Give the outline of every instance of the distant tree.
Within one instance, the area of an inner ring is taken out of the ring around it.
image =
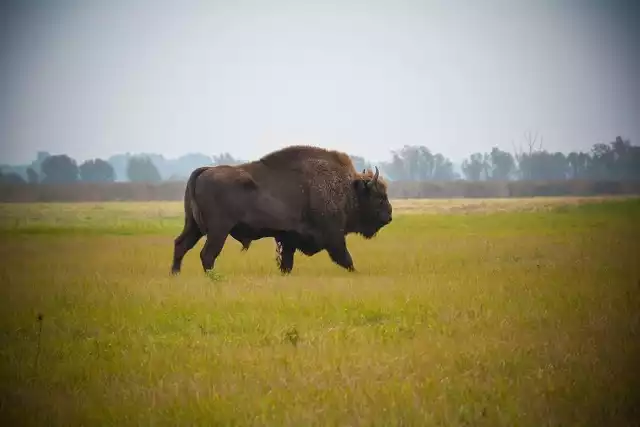
[[[129,159],[127,166],[127,177],[132,182],[147,182],[154,183],[162,181],[159,171],[149,157],[145,156],[134,156]]]
[[[411,158],[415,158],[415,160],[410,161],[412,172],[416,180],[423,181],[431,180],[444,181],[454,179],[453,166],[449,160],[440,153],[432,153],[427,147],[419,146],[412,149],[409,156]]]
[[[151,153],[146,153],[141,155],[149,158],[151,162],[155,167],[160,177],[160,181],[169,176],[171,173],[169,170],[167,158],[166,160],[163,155],[159,154]]]
[[[46,157],[42,162],[41,169],[44,176],[42,181],[46,183],[69,183],[77,181],[79,171],[75,160],[66,155],[55,155]]]
[[[593,146],[592,153],[592,174],[594,178],[599,179],[629,180],[640,179],[640,147],[632,146],[629,140],[624,140],[618,135],[614,141],[609,143],[609,145],[600,143]]]
[[[79,169],[81,180],[89,182],[113,182],[115,179],[115,172],[113,167],[107,161],[100,159],[96,159],[92,160],[87,160],[80,165]]]
[[[515,152],[513,156],[516,162],[519,178],[523,180],[528,180],[532,179],[532,159],[535,155],[535,153],[541,151],[542,147],[542,137],[537,148],[536,149],[536,144],[538,137],[538,133],[534,136],[528,131],[525,135],[528,151],[521,150],[523,148],[517,149],[514,147]]]
[[[202,166],[212,165],[212,158],[200,153],[188,153],[176,159],[166,160],[166,169],[165,173],[169,180],[171,180],[176,177],[188,177],[193,170]],[[186,178],[182,179],[179,180],[186,180]]]
[[[13,172],[6,173],[2,173],[0,170],[0,183],[9,184],[24,184],[25,182],[24,178],[17,173]]]
[[[138,153],[136,156],[128,152],[124,154],[118,154],[110,156],[106,161],[114,168],[114,181],[128,181],[128,167],[130,160],[134,157],[142,157],[150,159],[159,174],[161,179],[172,174],[171,166],[167,160],[162,155],[151,153]]]
[[[431,179],[437,181],[449,181],[454,180],[459,177],[457,175],[453,169],[453,164],[450,160],[439,153],[438,153],[433,156],[433,169]]]
[[[52,155],[48,152],[44,151],[38,151],[36,157],[36,159],[31,163],[30,167],[41,177],[43,174],[41,167],[41,166],[45,159],[51,156]]]
[[[131,157],[131,154],[128,153],[124,154],[118,154],[111,156],[106,161],[111,165],[114,170],[115,176],[115,181],[127,181],[127,168],[129,161]]]
[[[33,184],[37,184],[39,181],[39,177],[37,172],[31,167],[28,167],[26,173],[27,171],[27,179],[29,183]]]
[[[640,146],[631,146],[628,155],[626,159],[625,166],[628,173],[627,178],[633,180],[640,180]]]
[[[504,181],[509,180],[516,170],[516,163],[514,157],[509,153],[501,150],[494,146],[488,156],[488,164],[489,172],[487,178],[491,180],[497,180]]]
[[[214,165],[234,165],[242,163],[242,161],[238,159],[236,159],[228,153],[227,154],[226,152],[219,155],[214,155],[212,156],[212,160]]]
[[[614,157],[614,153],[609,145],[602,143],[597,143],[593,145],[591,152],[592,160],[590,174],[591,178],[596,179],[606,179],[610,177],[614,174],[615,161]]]
[[[408,179],[415,181],[423,181],[432,179],[434,174],[435,165],[433,153],[426,146],[406,146],[402,149],[400,154],[404,161]]]
[[[561,152],[552,153],[542,149],[542,139],[541,137],[537,146],[538,135],[533,136],[530,132],[525,135],[528,147],[528,152],[521,151],[515,155],[518,165],[520,179],[527,180],[565,180],[570,173],[570,165],[567,157]]]
[[[520,162],[522,172],[524,173],[524,179],[539,180],[561,180],[566,179],[570,171],[569,163],[563,153],[550,153],[545,150],[523,155]]]
[[[570,172],[570,166],[567,157],[564,153],[560,152],[556,152],[552,154],[550,153],[548,154],[547,163],[545,164],[544,175],[546,179],[557,180],[566,180]]]
[[[353,164],[356,171],[360,172],[364,169],[369,169],[372,167],[370,163],[366,161],[363,157],[354,155],[349,156]]]
[[[411,146],[405,145],[399,152],[395,153],[402,163],[404,174],[404,179],[414,181],[423,181],[431,178],[433,170],[433,156],[431,152],[427,147],[421,146]]]
[[[458,178],[458,174],[454,170],[453,163],[447,158],[439,153],[433,154],[427,147],[421,146],[413,146],[405,145],[402,149],[392,151],[392,158],[390,162],[383,162],[382,167],[391,180],[426,181],[430,180],[441,181],[453,180]]]
[[[486,173],[488,167],[487,162],[485,156],[481,153],[473,153],[469,158],[464,160],[461,167],[463,173],[466,179],[470,181],[480,181]]]
[[[582,152],[571,152],[567,157],[568,169],[569,171],[567,176],[571,179],[583,179],[588,177],[589,170],[591,166],[591,158],[589,154]]]
[[[403,159],[396,152],[392,152],[392,156],[391,161],[382,163],[382,169],[390,180],[403,180],[407,179]]]
[[[47,158],[51,156],[51,155],[49,152],[45,151],[38,151],[36,157],[36,162],[38,162],[40,164]]]

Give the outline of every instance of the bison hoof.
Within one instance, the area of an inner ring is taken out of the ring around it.
[[[180,274],[180,270],[178,269],[172,268],[171,271],[171,275],[175,276]]]

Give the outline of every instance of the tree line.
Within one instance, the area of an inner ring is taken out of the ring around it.
[[[526,148],[515,149],[513,154],[495,147],[489,152],[477,152],[470,155],[462,162],[460,172],[455,171],[452,162],[441,154],[431,152],[426,146],[405,146],[400,150],[392,151],[392,160],[381,165],[387,176],[392,180],[421,182],[428,181],[513,181],[614,180],[619,181],[640,180],[640,146],[635,146],[618,135],[613,142],[594,144],[589,152],[575,151],[566,154],[561,152],[551,152],[543,149],[542,140],[536,135],[526,134]]]
[[[513,155],[495,148],[489,153],[474,153],[463,163],[462,168],[467,180],[475,181],[488,180],[500,181],[509,180],[519,180],[536,181],[549,180],[553,181],[570,180],[610,180],[617,181],[640,180],[640,147],[632,145],[629,140],[624,140],[619,136],[609,143],[600,143],[594,144],[589,152],[571,152],[567,154],[560,152],[550,152],[542,148],[542,139],[538,140],[538,135],[527,134],[527,150],[520,149]]]
[[[593,180],[640,180],[640,148],[619,136],[612,142],[594,144],[590,151],[565,153],[548,151],[542,148],[542,140],[536,135],[526,134],[526,149],[514,149],[513,153],[494,148],[488,152],[478,152],[470,154],[457,169],[447,157],[421,145],[406,145],[400,149],[391,151],[391,159],[376,164],[390,181],[437,182],[462,180],[471,181],[492,181]],[[156,154],[118,154],[106,160],[96,158],[79,163],[66,154],[53,155],[41,151],[30,165],[14,166],[3,165],[0,170],[0,183],[38,183],[61,184],[77,182],[108,182],[121,181],[155,183],[166,181],[185,181],[192,170],[203,165],[237,164],[243,162],[228,153],[210,156],[197,153],[184,155],[176,159],[168,159]],[[362,156],[350,155],[357,170],[373,167],[372,163]]]
[[[203,165],[236,164],[241,162],[227,153],[210,157],[199,153],[184,155],[177,159],[166,159],[162,156],[157,154],[119,154],[111,157],[106,160],[98,158],[89,160],[79,163],[67,154],[52,155],[47,152],[39,152],[36,158],[31,164],[18,166],[0,165],[0,182],[9,183],[21,183],[66,184],[76,182],[100,182],[105,183],[121,181],[128,182],[158,183],[165,181],[184,181],[193,169]]]

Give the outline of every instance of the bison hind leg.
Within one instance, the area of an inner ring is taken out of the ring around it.
[[[186,253],[193,248],[202,236],[203,234],[197,226],[194,221],[191,221],[186,223],[184,230],[181,233],[174,241],[174,250],[171,274],[178,275],[181,270],[182,261]]]

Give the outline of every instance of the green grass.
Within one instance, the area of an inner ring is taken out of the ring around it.
[[[276,269],[274,241],[256,241],[247,253],[240,253],[240,244],[230,239],[216,265],[215,279],[203,275],[198,254],[203,241],[186,256],[181,277],[169,276],[173,239],[182,226],[181,203],[139,203],[0,205],[0,312],[0,417],[13,425],[259,425],[618,426],[632,425],[639,418],[640,302],[640,200],[606,201],[527,206],[515,201],[507,208],[464,209],[457,200],[450,210],[425,201],[397,211],[393,223],[371,242],[352,236],[347,241],[359,272],[353,275],[332,264],[325,252],[310,258],[297,254],[294,274],[283,278]],[[38,312],[44,315],[37,367]]]

